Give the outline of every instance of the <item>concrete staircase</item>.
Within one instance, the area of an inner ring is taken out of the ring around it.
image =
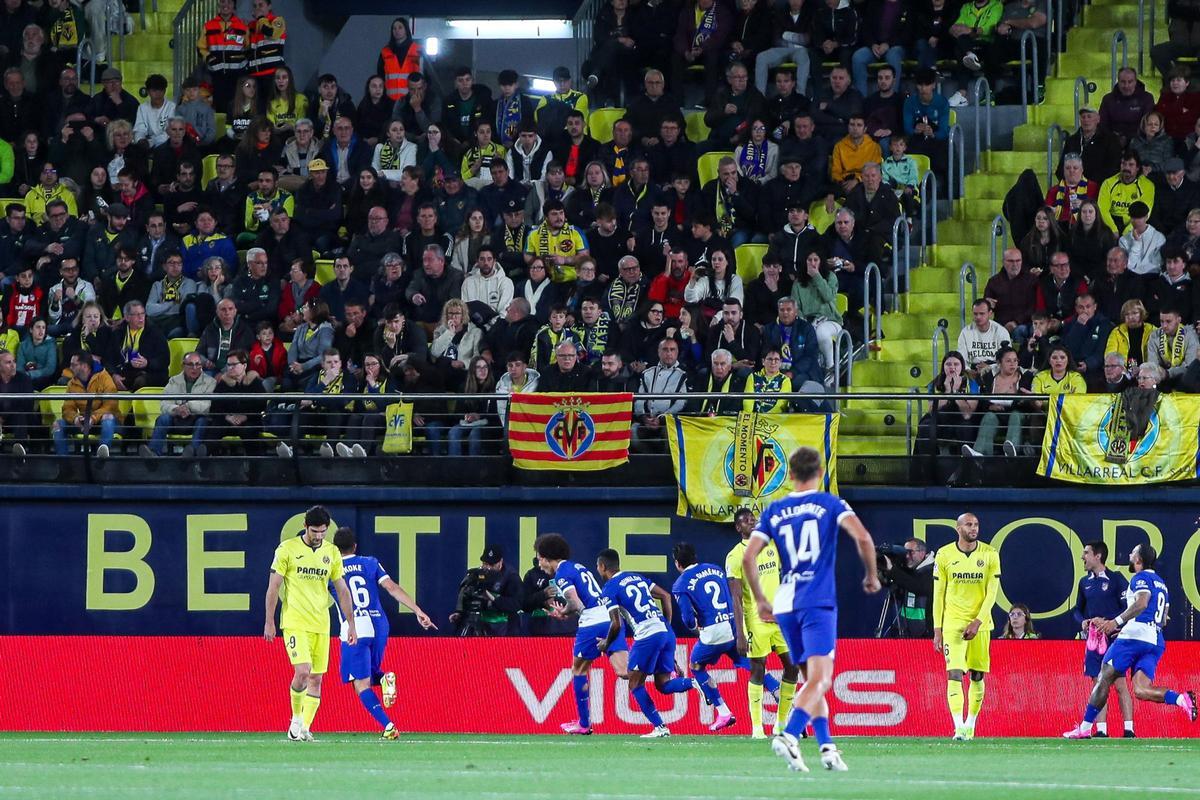
[[[141,27],[140,15],[134,14],[135,29],[133,34],[125,37],[124,59],[120,57],[120,51],[114,42],[113,53],[114,65],[122,71],[125,89],[138,96],[148,75],[157,73],[166,77],[169,84],[167,96],[174,99],[178,93],[173,80],[173,54],[172,45],[174,17],[183,5],[184,0],[157,0],[158,11],[146,8],[146,30]],[[194,42],[180,43],[187,47],[194,47]]]

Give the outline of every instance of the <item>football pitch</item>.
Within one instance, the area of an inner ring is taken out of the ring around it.
[[[388,743],[366,735],[319,735],[317,743],[290,743],[280,734],[147,734],[0,734],[0,796],[36,798],[400,798],[620,800],[715,798],[818,798],[868,800],[935,800],[939,798],[1041,798],[1200,797],[1200,740],[1115,739],[1085,742],[1024,739],[980,739],[967,743],[915,738],[844,738],[839,742],[851,771],[837,774],[821,771],[813,742],[801,742],[812,773],[790,773],[765,742],[724,736],[683,736],[651,741],[626,736],[558,737],[407,735]]]

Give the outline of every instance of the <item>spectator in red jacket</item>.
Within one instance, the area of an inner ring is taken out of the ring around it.
[[[1063,160],[1063,179],[1046,194],[1045,205],[1055,210],[1057,220],[1064,228],[1076,220],[1082,202],[1086,199],[1097,200],[1099,191],[1099,182],[1085,178],[1082,157],[1076,153],[1067,153]]]
[[[1182,64],[1173,68],[1168,75],[1162,92],[1154,109],[1164,116],[1166,133],[1178,146],[1183,144],[1186,139],[1193,131],[1197,120],[1200,116],[1200,92],[1189,92],[1190,76],[1188,68]]]
[[[257,327],[257,340],[249,352],[249,367],[263,380],[264,386],[268,391],[272,391],[282,378],[287,366],[287,352],[283,344],[275,340],[275,332],[269,320],[263,320]]]
[[[687,254],[682,247],[673,247],[670,254],[668,268],[665,272],[654,278],[649,287],[647,296],[652,301],[663,303],[666,318],[677,318],[684,305],[684,291],[690,280],[692,273],[688,266]]]

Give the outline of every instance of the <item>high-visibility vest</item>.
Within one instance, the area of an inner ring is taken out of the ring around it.
[[[278,67],[284,64],[283,51],[287,36],[284,18],[269,12],[266,16],[253,21],[249,32],[250,66],[253,76],[271,76]]]
[[[385,92],[392,100],[398,100],[408,94],[408,78],[411,73],[420,71],[421,47],[414,42],[410,46],[402,64],[391,47],[386,45],[381,52],[384,68]]]
[[[213,72],[239,72],[245,67],[247,60],[246,46],[248,41],[249,29],[245,22],[235,15],[225,22],[219,15],[205,22],[203,36],[203,48],[209,70]]]

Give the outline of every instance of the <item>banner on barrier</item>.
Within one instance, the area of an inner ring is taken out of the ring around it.
[[[1077,483],[1131,485],[1197,479],[1197,460],[1200,449],[1200,397],[1176,394],[1160,394],[1154,407],[1141,408],[1123,395],[1078,395],[1062,394],[1050,406],[1038,472],[1044,476]]]
[[[630,393],[518,394],[512,396],[509,414],[509,448],[516,467],[531,470],[601,470],[627,463],[631,429],[631,405],[633,397]]]
[[[9,689],[0,708],[0,730],[127,731],[279,731],[282,736],[290,714],[287,688],[292,672],[280,639],[273,644],[251,637],[15,637],[0,637],[0,679]],[[430,637],[391,640],[383,663],[399,676],[399,703],[391,714],[402,731],[515,734],[558,734],[560,724],[576,718],[570,671],[572,638],[456,639]],[[831,722],[835,735],[948,736],[951,732],[946,708],[944,662],[927,641],[844,640],[837,645],[837,671],[830,694]],[[1087,699],[1087,683],[1082,674],[1082,642],[1004,641],[992,643],[992,667],[978,730],[978,736],[1055,736],[1079,722]],[[601,660],[590,672],[592,721],[599,733],[645,733],[647,725],[626,687]],[[338,649],[335,642],[314,731],[374,731],[373,723],[350,688],[338,682]],[[664,720],[676,734],[706,734],[713,713],[696,691],[666,697],[650,689]],[[1179,708],[1137,703],[1138,732],[1143,736],[1196,736]],[[723,663],[710,671],[739,722],[724,735],[748,735],[746,674]],[[1170,642],[1156,681],[1180,689],[1190,681],[1190,667],[1200,659],[1200,644]],[[89,686],[65,703],[62,686]],[[679,659],[684,661],[691,642],[680,641]]]

